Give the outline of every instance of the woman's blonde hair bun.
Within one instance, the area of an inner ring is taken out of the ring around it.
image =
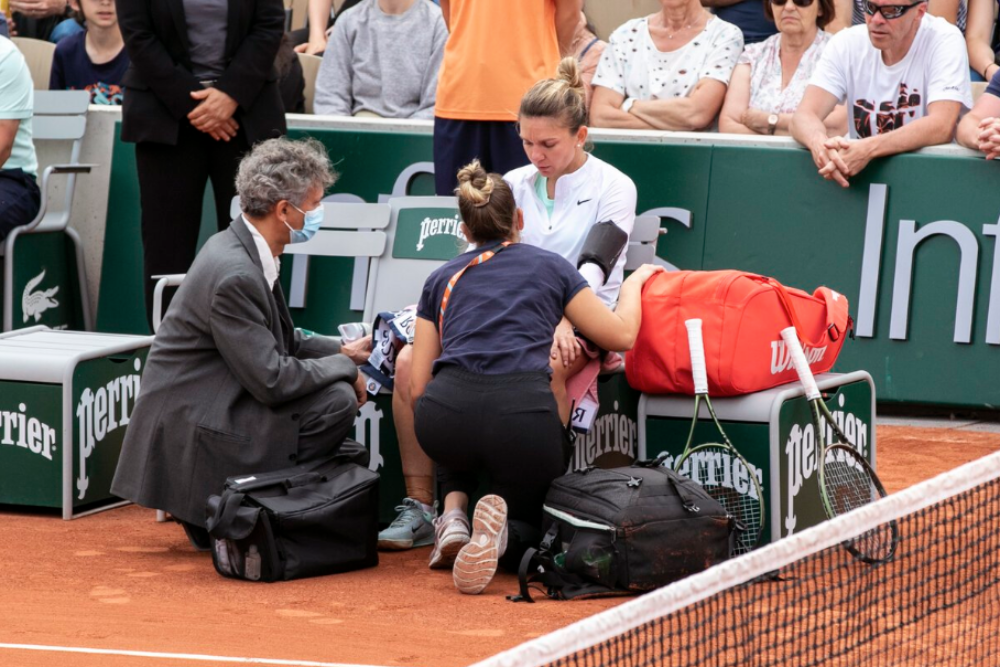
[[[553,118],[574,133],[587,122],[586,92],[577,60],[571,56],[562,59],[558,66],[555,78],[540,80],[528,91],[522,99],[519,112],[519,118]]]
[[[561,60],[557,68],[556,79],[564,82],[571,88],[577,92],[582,96],[585,96],[585,88],[580,69],[579,63],[575,57],[567,56]]]
[[[481,207],[489,203],[491,195],[494,189],[494,181],[481,165],[478,159],[474,159],[471,163],[460,169],[457,175],[458,185],[458,195],[475,206]]]

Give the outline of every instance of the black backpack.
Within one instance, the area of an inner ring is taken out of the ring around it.
[[[543,525],[544,537],[539,549],[529,549],[522,558],[519,575],[521,593],[508,599],[530,601],[529,584],[541,584],[550,598],[566,599],[623,595],[653,590],[730,558],[739,524],[699,484],[660,465],[660,459],[611,469],[590,468],[562,476],[552,483],[545,500]]]
[[[338,573],[377,565],[378,474],[354,462],[349,454],[341,453],[323,462],[259,474],[229,477],[222,494],[210,496],[206,509],[208,533],[212,539],[213,563],[222,576],[255,581],[269,582]]]

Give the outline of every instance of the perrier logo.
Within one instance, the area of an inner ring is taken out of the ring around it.
[[[79,476],[76,481],[78,499],[83,500],[89,486],[89,478],[87,474],[87,461],[93,453],[96,445],[117,429],[124,427],[129,423],[130,415],[140,391],[140,376],[141,362],[137,357],[134,361],[135,373],[116,377],[105,385],[94,390],[88,387],[82,391],[75,412],[78,425]]]
[[[423,250],[425,241],[430,237],[441,235],[446,235],[456,237],[462,241],[467,241],[460,229],[460,221],[458,217],[438,218],[425,217],[420,224],[420,233],[416,248],[418,252]]]
[[[16,446],[25,449],[33,454],[38,454],[50,461],[53,457],[57,434],[56,429],[34,417],[28,416],[28,406],[24,403],[19,403],[17,411],[0,411],[0,445]]]

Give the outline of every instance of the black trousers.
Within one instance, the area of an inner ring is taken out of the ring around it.
[[[35,179],[19,169],[0,169],[0,241],[4,240],[9,233],[14,227],[28,224],[34,220],[40,208],[41,194]]]
[[[347,436],[353,428],[358,405],[353,385],[340,380],[283,406],[286,410],[294,410],[293,417],[299,422],[298,445],[296,453],[289,456],[288,467],[299,465],[311,470],[336,455],[359,465],[368,466],[370,457],[368,449]],[[194,529],[193,543],[200,540],[207,546],[207,536],[204,532],[205,518],[200,516],[184,521],[190,538]],[[229,475],[231,471],[219,470],[220,484]]]
[[[474,159],[479,159],[485,170],[502,174],[529,163],[515,122],[501,121],[472,121],[448,119],[435,117],[433,135],[433,153],[435,168],[435,194],[442,196],[452,196],[457,185],[457,172]]]
[[[349,382],[340,381],[299,399],[294,403],[299,423],[298,449],[295,460],[290,465],[322,462],[335,454],[349,455],[352,460],[362,465],[368,465],[368,451],[357,442],[346,437],[354,427],[355,417],[358,411],[358,402],[353,386]]]
[[[228,142],[216,140],[185,122],[181,124],[177,145],[170,145],[145,142],[136,144],[135,150],[140,192],[146,307],[148,322],[152,323],[152,298],[155,281],[150,276],[186,273],[195,257],[201,222],[204,193],[207,181],[211,180],[214,195],[218,230],[223,231],[233,219],[229,215],[231,200],[236,195],[235,178],[239,162],[249,149],[243,128]],[[171,292],[165,295],[163,309],[165,314]]]
[[[480,474],[486,472],[491,478],[490,492],[503,497],[508,506],[508,549],[500,563],[506,569],[516,569],[524,550],[539,543],[544,498],[552,481],[566,472],[567,460],[566,433],[560,421],[548,374],[544,372],[519,373],[502,375],[481,375],[446,366],[438,372],[415,407],[415,430],[420,445],[436,464],[438,480],[444,494],[458,490],[472,496],[478,488]]]

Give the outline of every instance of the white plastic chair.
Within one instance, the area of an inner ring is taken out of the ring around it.
[[[86,330],[93,329],[86,278],[83,248],[77,231],[67,226],[70,220],[77,175],[90,172],[95,165],[81,164],[79,160],[86,124],[86,118],[90,97],[88,91],[34,91],[35,112],[32,121],[33,140],[73,141],[69,163],[48,166],[42,173],[39,185],[42,193],[41,208],[33,221],[10,231],[0,248],[0,255],[3,259],[3,331],[13,330],[14,269],[16,258],[16,244],[19,237],[26,234],[49,233],[65,233],[74,243],[84,324]],[[51,176],[66,176],[64,204],[60,210],[48,210],[48,197]]]

